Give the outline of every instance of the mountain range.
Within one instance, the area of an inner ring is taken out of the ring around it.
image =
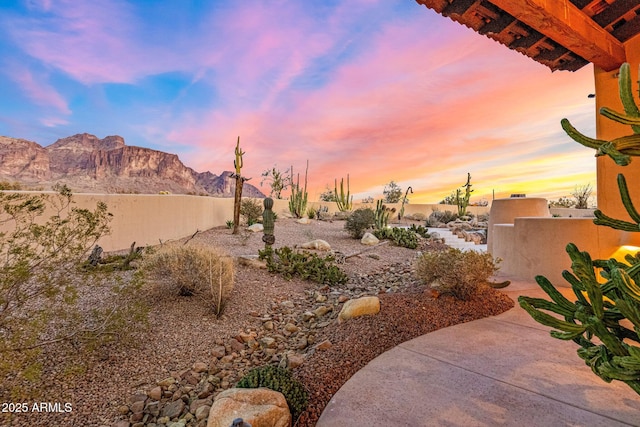
[[[73,192],[155,194],[166,191],[177,194],[192,194],[222,197],[233,197],[235,189],[235,179],[231,177],[233,171],[225,171],[218,175],[208,172],[199,173],[184,165],[179,159],[177,155],[147,148],[125,145],[124,139],[119,136],[108,136],[102,139],[90,134],[84,133],[59,139],[52,144],[44,147],[35,142],[22,139],[0,136],[0,180],[19,183],[24,189],[42,189],[47,190],[57,183],[69,185]],[[265,194],[246,181],[243,186],[243,196],[263,198]]]

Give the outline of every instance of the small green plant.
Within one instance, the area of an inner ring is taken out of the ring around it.
[[[424,238],[428,238],[431,236],[430,235],[427,228],[423,226],[421,226],[411,225],[409,229],[411,231]]]
[[[228,220],[227,219],[226,224],[227,229],[232,229],[234,226],[234,221],[232,220]]]
[[[334,257],[330,255],[325,257],[320,257],[315,254],[304,252],[297,253],[290,248],[286,246],[281,248],[275,249],[268,247],[259,251],[259,260],[266,260],[268,271],[282,275],[286,280],[290,280],[294,276],[299,276],[304,279],[308,280],[321,284],[326,284],[331,286],[346,283],[348,279],[347,275],[337,266],[334,263]]]
[[[246,198],[242,200],[240,211],[241,215],[244,217],[248,226],[255,224],[262,215],[263,209],[260,202],[254,199]]]
[[[370,228],[374,225],[375,218],[375,214],[373,210],[369,208],[359,208],[349,215],[345,223],[344,227],[354,239],[358,239],[362,238],[366,230]]]
[[[23,190],[23,185],[17,182],[1,181],[0,181],[0,191],[11,190]]]
[[[291,182],[289,178],[285,175],[289,172],[288,170],[281,172],[275,165],[272,169],[266,170],[261,174],[263,178],[259,185],[262,186],[264,182],[268,182],[271,188],[270,196],[275,197],[277,199],[282,199],[282,191],[286,190],[289,186]]]
[[[450,222],[454,221],[458,218],[457,214],[451,211],[444,211],[434,210],[426,221],[426,225],[431,227],[435,227],[439,224],[446,224]]]
[[[432,251],[426,252],[417,260],[416,269],[417,277],[437,291],[443,294],[449,294],[460,300],[467,300],[473,297],[480,287],[486,286],[489,279],[498,269],[499,260],[493,258],[490,253],[481,253],[474,251],[463,252],[454,248],[443,251]]]
[[[401,201],[402,195],[402,188],[393,180],[386,184],[383,191],[384,201],[386,203],[397,203]]]
[[[308,394],[301,383],[296,380],[288,369],[278,367],[271,365],[255,368],[249,371],[236,385],[237,388],[254,388],[265,387],[278,392],[282,393],[286,400],[292,415],[294,422],[305,409],[308,401]]]
[[[309,207],[307,210],[307,217],[310,219],[315,219],[318,211],[313,207]]]
[[[375,229],[379,230],[387,227],[389,219],[391,213],[395,211],[394,209],[389,209],[384,205],[382,200],[378,200],[376,205],[376,209],[374,213],[374,223]]]
[[[305,172],[304,187],[300,188],[300,178],[299,173],[295,184],[293,181],[293,167],[290,168],[291,174],[290,178],[291,186],[291,195],[289,201],[289,209],[292,215],[297,218],[302,218],[306,210],[308,198],[307,188],[308,168],[308,159]]]
[[[391,240],[395,245],[411,249],[416,249],[418,245],[418,241],[416,233],[409,229],[395,227],[376,229],[373,233],[379,240]]]
[[[220,250],[212,247],[192,245],[186,246],[182,245],[162,249],[146,260],[143,265],[144,272],[158,287],[162,292],[178,296],[197,296],[204,299],[218,317],[221,313],[234,285],[234,269],[232,259]]]
[[[349,183],[349,176],[347,173],[347,192],[344,191],[344,180],[345,179],[341,178],[340,187],[340,191],[338,191],[337,179],[335,180],[334,193],[334,199],[337,205],[338,210],[341,212],[351,211],[353,207],[353,196],[350,196]]]

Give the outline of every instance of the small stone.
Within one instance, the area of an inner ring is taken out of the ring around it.
[[[185,403],[180,399],[176,400],[176,401],[169,403],[163,408],[161,413],[162,417],[166,417],[170,419],[178,417],[181,415],[185,407]]]
[[[254,331],[247,333],[242,332],[238,335],[240,339],[241,342],[247,343],[252,340],[256,338],[257,336],[256,332],[252,332]]]
[[[161,387],[168,387],[176,383],[176,382],[175,378],[171,377],[170,377],[158,382],[157,385]]]
[[[130,396],[129,400],[130,404],[132,404],[138,401],[144,401],[148,398],[147,397],[146,393],[140,393]]]
[[[210,405],[205,405],[198,407],[196,411],[195,412],[195,416],[197,421],[200,421],[208,417],[210,409]]]
[[[332,343],[328,340],[324,340],[316,346],[316,349],[319,350],[327,350],[332,347]]]
[[[118,407],[118,412],[122,415],[126,415],[128,414],[130,410],[129,406],[126,405],[122,405]]]
[[[290,370],[291,369],[301,366],[304,362],[304,357],[300,355],[293,353],[294,354],[289,354],[287,357],[287,366]]]
[[[195,362],[192,368],[196,373],[200,373],[205,372],[208,370],[208,366],[206,363],[202,362]]]
[[[260,343],[263,347],[268,348],[274,348],[276,345],[276,341],[274,338],[270,337],[264,337],[260,339]]]
[[[274,326],[273,321],[270,320],[263,323],[263,327],[267,330],[273,330],[274,328]]]
[[[264,229],[263,225],[259,223],[255,223],[257,224],[253,224],[250,226],[246,229],[252,232],[262,232]]]
[[[315,315],[315,314],[309,311],[307,311],[303,313],[302,316],[303,321],[308,321],[316,316]]]
[[[313,311],[313,314],[317,317],[321,317],[323,316],[330,311],[332,311],[332,307],[326,306],[320,306]]]
[[[286,308],[294,308],[295,306],[295,305],[292,301],[288,301],[288,300],[280,303],[280,305]]]
[[[345,295],[340,295],[338,298],[338,302],[341,303],[343,303],[349,300],[349,297]]]
[[[162,397],[163,392],[162,387],[158,386],[150,390],[148,393],[149,398],[150,398],[157,401],[158,399],[159,401]]]
[[[229,339],[229,345],[233,351],[234,351],[238,352],[245,349],[244,343],[240,342],[239,341],[235,339],[231,339],[230,341]]]
[[[323,251],[330,251],[331,247],[329,243],[324,240],[318,239],[301,244],[299,247],[303,249],[311,249]]]
[[[321,294],[317,294],[315,300],[317,302],[325,302],[327,300],[327,296]]]
[[[285,326],[285,330],[291,333],[295,333],[301,330],[300,329],[298,326],[297,326],[291,323],[287,323]]]
[[[220,358],[224,356],[226,354],[226,350],[224,346],[220,345],[215,345],[217,346],[214,346],[211,352],[212,357]]]
[[[371,246],[375,245],[379,243],[379,239],[377,238],[372,234],[367,232],[363,236],[361,240],[361,244],[369,246]]]
[[[144,409],[145,405],[145,401],[137,401],[131,405],[130,410],[135,414],[142,413]]]
[[[301,218],[296,221],[297,223],[307,225],[311,223],[311,220],[308,218]]]
[[[165,416],[158,418],[157,421],[158,424],[167,424],[170,420],[170,418]]]
[[[158,416],[160,412],[159,407],[159,403],[158,401],[154,401],[147,404],[145,408],[145,413],[147,413],[155,417],[157,417]]]
[[[111,427],[130,427],[130,425],[129,421],[123,420],[117,422]]]

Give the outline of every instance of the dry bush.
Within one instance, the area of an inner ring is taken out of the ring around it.
[[[160,250],[145,261],[143,267],[147,277],[153,281],[161,291],[174,295],[200,297],[212,306],[213,311],[217,316],[221,314],[234,285],[234,267],[232,258],[219,249],[213,247],[194,245],[187,246],[175,246]]]
[[[426,215],[422,213],[418,212],[419,213],[415,213],[412,215],[412,219],[416,221],[425,221],[426,219]]]
[[[497,265],[499,260],[495,259],[488,253],[481,253],[474,251],[463,252],[458,249],[451,248],[447,250],[426,252],[417,260],[416,275],[432,288],[443,294],[452,294],[456,299],[469,300],[481,286],[486,286],[487,281],[498,269]]]

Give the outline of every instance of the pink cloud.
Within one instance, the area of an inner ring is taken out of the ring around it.
[[[54,87],[47,82],[48,77],[44,74],[36,75],[24,66],[14,64],[7,67],[5,71],[11,79],[15,81],[29,98],[38,105],[56,110],[59,114],[67,115],[71,114],[67,101]],[[48,122],[59,124],[66,122],[62,119],[47,119]]]

